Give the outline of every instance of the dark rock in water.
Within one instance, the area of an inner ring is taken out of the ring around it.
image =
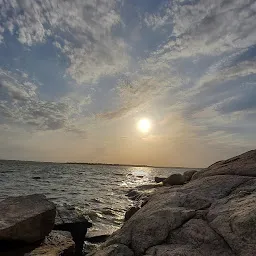
[[[139,175],[135,177],[142,178],[145,176]]]
[[[187,182],[191,180],[192,176],[196,173],[198,172],[195,170],[190,170],[185,172],[184,173],[183,175],[185,179],[185,182]]]
[[[63,207],[58,207],[55,221],[54,230],[70,231],[68,232],[70,232],[75,243],[75,247],[76,255],[81,255],[85,238],[86,232],[87,234],[87,229],[91,227],[92,225],[84,216],[78,215],[76,211],[74,210],[69,210]]]
[[[42,195],[30,195],[28,196],[10,197],[0,202],[0,214],[1,218],[0,223],[0,240],[11,241],[18,241],[22,242],[31,243],[42,240],[47,235],[50,233],[54,225],[54,221],[56,212],[56,208],[54,204],[46,199],[46,197]]]
[[[170,175],[167,179],[166,178],[163,182],[164,185],[183,185],[185,183],[185,179],[183,175],[181,174],[174,174]]]
[[[158,183],[162,182],[167,178],[159,177],[155,177],[155,179],[154,179],[156,183]]]
[[[42,178],[38,176],[34,176],[36,177],[32,177],[32,179],[36,180],[40,180]]]
[[[256,150],[231,159],[217,163],[204,170],[196,173],[198,179],[194,179],[182,186],[161,187],[154,194],[150,196],[147,204],[137,211],[129,220],[125,222],[122,228],[111,235],[107,241],[95,252],[90,255],[99,256],[127,255],[146,256],[175,256],[179,255],[188,256],[251,256],[255,255],[256,247]]]
[[[101,243],[105,242],[110,235],[106,234],[105,235],[101,235],[95,236],[86,237],[86,238],[85,240],[91,243]]]
[[[133,189],[131,191],[130,189],[126,195],[129,199],[134,200],[135,200],[142,194],[137,191],[138,190]]]
[[[126,211],[124,220],[126,221],[132,217],[140,208],[138,207],[132,207],[130,208]]]

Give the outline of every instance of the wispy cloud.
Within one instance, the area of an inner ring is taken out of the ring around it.
[[[21,77],[17,74],[2,70],[0,72],[0,91],[3,98],[0,102],[0,115],[5,118],[10,122],[26,126],[32,126],[39,130],[54,130],[63,129],[69,131],[77,132],[81,133],[81,130],[72,125],[72,115],[78,114],[79,109],[77,106],[87,104],[91,101],[85,98],[78,104],[77,97],[73,102],[71,97],[69,98],[74,104],[67,104],[63,99],[59,102],[42,100],[38,95],[38,88],[34,83],[27,81],[27,78]]]
[[[4,32],[4,28],[17,37],[22,44],[30,46],[37,43],[43,43],[49,38],[55,38],[54,45],[57,47],[68,57],[70,64],[67,71],[78,83],[89,83],[94,82],[102,76],[109,75],[113,75],[125,69],[130,59],[126,53],[126,45],[122,39],[114,36],[112,30],[116,25],[120,23],[120,16],[116,10],[118,1],[114,0],[84,1],[82,0],[70,1],[59,0],[47,1],[37,1],[31,0],[21,1],[15,0],[11,1],[3,0],[1,4],[0,19],[3,29],[0,30],[0,34]]]

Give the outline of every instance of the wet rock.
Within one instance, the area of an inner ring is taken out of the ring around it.
[[[126,195],[128,198],[132,200],[135,200],[142,194],[137,191],[138,190],[133,189],[131,190],[129,190]]]
[[[68,231],[71,233],[73,240],[75,243],[75,249],[76,255],[81,255],[82,253],[85,236],[87,232],[87,229],[91,227],[92,225],[84,216],[80,215],[74,210],[68,209],[64,207],[58,207],[55,221],[54,230]]]
[[[256,160],[253,153],[249,152],[247,157],[243,156],[240,161],[236,158],[226,161],[225,172],[221,163],[220,167],[221,171],[214,167],[214,171],[209,172],[207,176],[203,171],[201,176],[181,186],[171,186],[159,187],[154,194],[149,197],[147,203],[127,220],[121,229],[112,234],[94,255],[99,256],[101,255],[108,256],[116,255],[110,248],[121,246],[125,246],[129,253],[133,253],[137,256],[175,256],[179,255],[190,256],[206,256],[210,255],[217,256],[221,255],[228,256],[250,256],[255,255],[256,247],[256,168],[252,171],[252,166],[256,165]],[[235,166],[245,167],[244,173],[241,168],[239,171],[232,170],[235,161]],[[247,165],[245,158],[250,162]]]
[[[166,178],[163,182],[164,185],[183,185],[185,182],[186,181],[183,175],[181,174],[174,174],[170,175],[167,179]]]
[[[191,180],[192,176],[196,173],[198,172],[195,170],[190,170],[185,172],[184,173],[183,175],[185,179],[185,182],[187,182]]]
[[[0,214],[1,218],[0,225],[0,240],[11,241],[18,241],[22,242],[31,243],[42,240],[47,235],[50,233],[54,225],[54,221],[56,212],[56,208],[54,204],[46,199],[46,197],[42,195],[30,195],[28,196],[10,197],[0,202]]]
[[[162,182],[168,178],[158,177],[156,176],[154,179],[156,183],[158,183]]]
[[[132,216],[141,208],[137,207],[134,206],[130,208],[126,211],[124,220],[126,221],[132,217]]]

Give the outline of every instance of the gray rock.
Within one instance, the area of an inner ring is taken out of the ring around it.
[[[185,172],[184,173],[183,175],[185,179],[185,182],[187,182],[191,180],[192,176],[196,173],[198,172],[195,170],[190,170]]]
[[[119,244],[113,244],[94,254],[92,255],[99,256],[110,256],[108,255],[115,256],[134,256],[134,255],[133,251],[128,248],[127,246]],[[87,256],[91,255],[93,254],[90,254]]]
[[[181,174],[174,174],[170,175],[167,179],[166,178],[163,182],[164,185],[183,185],[185,182],[186,181],[183,175]]]
[[[129,220],[102,245],[95,255],[102,255],[107,256],[116,255],[108,248],[123,246],[136,256],[146,255],[149,256],[175,256],[179,255],[188,256],[206,256],[211,255],[216,256],[220,255],[229,256],[250,256],[255,255],[256,249],[256,168],[252,169],[256,164],[255,151],[252,151],[238,158],[234,158],[230,161],[225,161],[225,168],[223,164],[217,163],[210,173],[199,172],[198,179],[193,179],[188,183],[182,186],[173,186],[159,187],[156,192],[149,196],[147,204],[133,214]],[[234,166],[239,167],[239,171],[234,169]],[[219,166],[220,170],[215,166]]]
[[[75,251],[75,244],[70,233],[69,232],[59,231],[52,231],[45,239],[43,243],[38,247],[26,255],[27,256],[47,256],[45,255],[52,256],[60,256],[58,255],[67,256],[74,255]]]
[[[24,244],[21,246],[16,246],[16,249],[12,244],[7,250],[7,248],[3,251],[0,250],[0,255],[3,256],[58,256],[69,256],[74,255],[75,249],[75,245],[69,232],[59,231],[52,231],[44,240],[44,241],[40,243],[28,244]]]
[[[132,206],[134,207],[131,207],[126,211],[124,221],[126,221],[132,217],[140,208],[138,207]]]
[[[234,175],[247,176],[256,177],[256,150],[252,150],[250,151],[245,153],[227,160],[217,162],[214,164],[203,170],[198,172],[194,175],[193,176],[193,180],[199,178],[208,176],[221,175]]]
[[[41,195],[30,195],[28,196],[10,197],[0,202],[0,214],[1,218],[0,225],[0,240],[13,241],[20,241],[24,242],[31,243],[41,240],[50,233],[54,225],[54,222],[56,210],[55,205],[51,202],[47,200],[45,196]]]
[[[75,250],[77,255],[80,255],[82,252],[85,238],[87,231],[88,228],[92,227],[92,223],[91,223],[83,216],[78,214],[74,208],[58,207],[55,221],[54,230],[55,230],[69,231],[70,232],[75,243]]]

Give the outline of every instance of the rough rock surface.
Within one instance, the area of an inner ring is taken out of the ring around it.
[[[235,157],[223,161],[219,161],[210,166],[204,170],[195,174],[192,179],[197,179],[197,178],[215,175],[236,175],[247,176],[256,177],[256,171],[255,173],[256,163],[256,150],[252,150],[250,151]]]
[[[11,241],[15,241],[31,243],[41,240],[50,233],[54,225],[56,209],[54,204],[46,199],[46,197],[42,195],[30,195],[28,196],[10,197],[0,202],[0,240]]]
[[[173,174],[171,175],[163,181],[163,184],[166,185],[183,185],[185,182],[186,181],[184,176],[181,174]]]
[[[196,174],[198,172],[195,170],[191,170],[184,172],[184,174],[183,175],[185,179],[185,182],[187,182],[191,180],[192,176]]]
[[[193,180],[183,186],[165,187],[161,187],[151,196],[146,204],[139,210],[125,223],[121,229],[116,232],[102,245],[100,250],[91,255],[98,256],[115,256],[119,255],[128,256],[139,256],[143,255],[148,256],[207,256],[211,255],[216,256],[251,256],[255,255],[256,249],[256,150],[254,150],[232,159],[216,163],[205,170],[200,171],[193,176]]]
[[[57,230],[68,231],[71,233],[73,240],[75,243],[75,249],[76,255],[80,255],[82,252],[85,238],[87,231],[88,228],[92,227],[92,224],[83,216],[78,214],[75,209],[70,209],[63,207],[58,207],[55,221],[54,230]]]
[[[12,245],[8,250],[2,251],[0,253],[1,256],[56,256],[69,256],[74,255],[75,249],[75,244],[70,233],[69,232],[59,231],[52,231],[44,240],[43,242],[36,244],[25,245],[15,248]]]

